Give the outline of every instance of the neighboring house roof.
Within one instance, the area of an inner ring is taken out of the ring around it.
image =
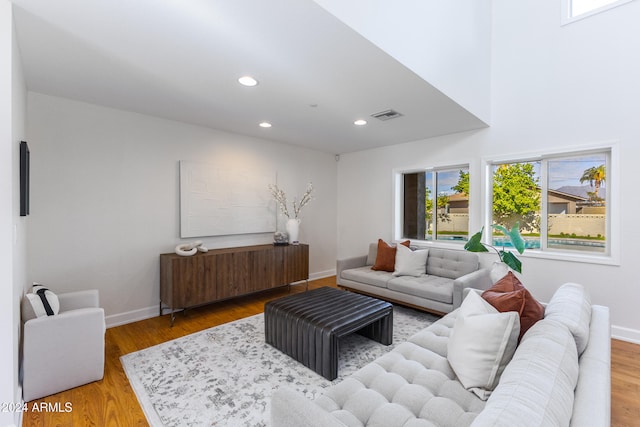
[[[558,198],[565,199],[569,201],[577,202],[588,201],[589,199],[584,197],[573,194],[566,193],[556,190],[549,189],[548,191],[550,195],[552,195]]]
[[[456,193],[449,196],[449,202],[455,202],[468,201],[469,199],[468,195],[464,193]]]

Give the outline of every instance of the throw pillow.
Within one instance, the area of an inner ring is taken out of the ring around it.
[[[519,341],[529,328],[544,317],[545,308],[536,300],[511,271],[497,282],[489,289],[483,292],[482,297],[495,307],[498,311],[518,311],[520,318],[520,335],[518,339]],[[515,309],[520,306],[519,310]]]
[[[378,239],[378,249],[375,263],[372,267],[373,270],[393,272],[395,268],[395,261],[396,253],[397,249],[395,245],[390,245],[381,239]],[[407,240],[399,244],[409,247],[411,241]]]
[[[486,400],[497,385],[504,369],[511,359],[516,349],[519,330],[519,317],[517,312],[499,312],[475,292],[470,292],[461,305],[450,336],[447,347],[447,358],[460,383],[467,389],[471,391],[481,399]]]
[[[403,276],[403,275],[416,277],[420,277],[426,273],[426,263],[428,255],[428,249],[418,250],[414,251],[403,245],[398,245],[395,260],[395,268],[393,274],[395,276]]]
[[[36,317],[50,316],[58,314],[59,310],[59,303],[58,298],[54,293],[38,283],[34,283],[31,293],[25,295],[31,306]]]

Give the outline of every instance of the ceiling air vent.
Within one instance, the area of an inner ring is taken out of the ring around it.
[[[392,119],[399,117],[401,117],[403,114],[391,109],[372,114],[371,117],[377,118],[378,119],[384,121]]]

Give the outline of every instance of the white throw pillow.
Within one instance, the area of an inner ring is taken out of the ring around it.
[[[449,339],[447,359],[462,385],[485,401],[497,385],[504,369],[511,359],[515,351],[520,329],[519,316],[518,312],[499,312],[475,292],[470,292],[462,303]]]
[[[28,299],[31,306],[36,317],[50,316],[58,314],[59,310],[59,302],[58,298],[54,293],[38,283],[34,283],[32,290],[32,293],[26,294],[26,298]]]
[[[395,276],[402,276],[404,275],[418,277],[426,273],[426,263],[428,255],[428,249],[418,250],[414,251],[403,245],[397,245],[397,249],[395,263],[394,271],[392,274]]]

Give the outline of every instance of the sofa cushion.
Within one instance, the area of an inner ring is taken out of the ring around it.
[[[454,310],[429,326],[410,337],[407,341],[428,349],[443,357],[447,358],[447,349],[449,338],[453,329],[457,315],[459,310]]]
[[[362,368],[350,377],[328,389],[324,395],[316,399],[316,403],[326,410],[330,412],[347,426],[362,425],[378,425],[388,427],[436,426],[441,425],[469,426],[477,415],[483,408],[485,403],[463,388],[458,382],[446,359],[428,349],[410,342],[399,344],[395,349]]]
[[[435,276],[423,275],[419,277],[406,276],[394,277],[387,282],[387,288],[392,290],[435,301],[451,304],[453,303],[453,280],[447,278]]]
[[[369,266],[343,270],[340,276],[344,279],[367,284],[378,287],[385,288],[387,287],[387,283],[392,277],[391,273],[384,271],[375,271]]]
[[[454,279],[470,273],[477,270],[479,264],[477,254],[464,251],[460,251],[434,248],[430,248],[427,260],[427,274]]]
[[[538,322],[527,332],[502,376],[500,382],[488,400],[485,409],[474,421],[473,427],[568,427],[571,418],[574,398],[574,391],[577,382],[579,369],[577,351],[571,334],[565,326],[553,320],[545,319]]]
[[[516,348],[519,331],[519,314],[513,311],[501,313],[475,292],[470,292],[461,305],[448,345],[448,360],[461,383],[483,400],[487,399],[500,380],[500,376],[511,359]]]
[[[567,326],[574,337],[577,347],[578,355],[582,355],[588,343],[591,317],[591,302],[590,297],[582,285],[574,283],[566,283],[559,288],[554,294],[547,306],[545,312],[545,318],[555,320]]]
[[[420,277],[426,273],[426,262],[428,254],[428,249],[413,250],[403,245],[399,245],[397,248],[394,271],[392,274],[395,276],[409,276]]]
[[[396,245],[390,245],[383,240],[379,238],[377,246],[377,251],[376,260],[372,268],[374,270],[393,272],[395,267],[395,259],[397,250]],[[410,241],[409,240],[399,243],[407,247],[410,245]]]
[[[532,325],[544,317],[544,307],[536,300],[511,271],[497,282],[489,289],[482,293],[482,297],[500,311],[512,311],[509,307],[516,306],[524,296],[524,303],[520,312],[520,339]],[[506,300],[512,298],[511,304],[507,304]]]

